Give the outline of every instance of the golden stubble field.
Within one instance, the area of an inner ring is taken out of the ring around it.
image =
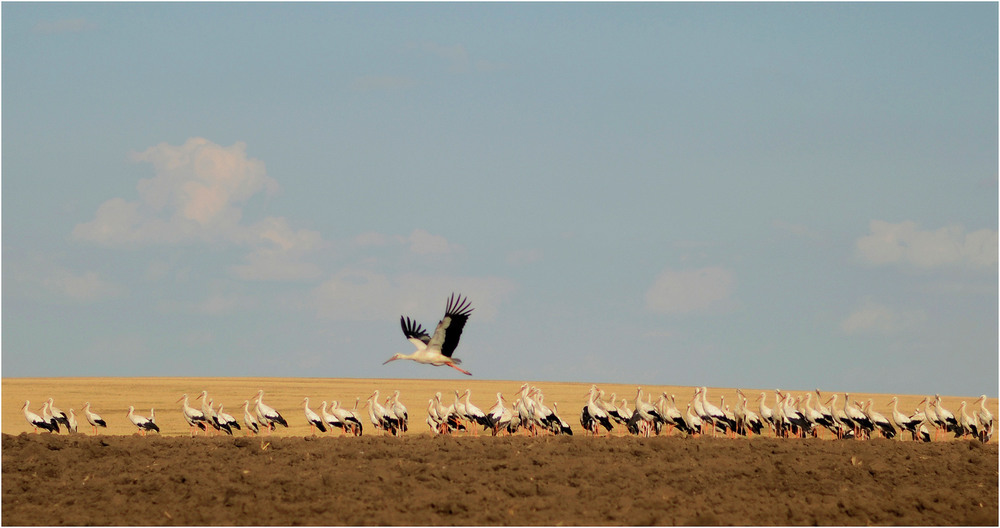
[[[402,379],[282,378],[194,378],[156,377],[152,378],[3,378],[2,383],[2,432],[14,435],[33,430],[24,418],[21,408],[25,400],[30,400],[30,409],[39,414],[42,403],[51,397],[57,407],[67,412],[74,408],[80,425],[80,432],[89,434],[90,429],[82,415],[83,403],[89,401],[92,409],[104,417],[109,427],[100,434],[129,435],[136,431],[126,417],[129,405],[135,406],[138,414],[148,417],[150,408],[155,408],[157,422],[163,436],[189,435],[189,429],[182,417],[178,400],[184,394],[189,394],[192,407],[200,408],[200,401],[193,401],[204,389],[217,407],[222,403],[226,411],[242,422],[244,400],[252,402],[258,390],[264,389],[264,402],[280,411],[289,423],[289,429],[279,428],[274,434],[278,436],[303,436],[311,433],[304,417],[303,398],[310,397],[310,408],[318,412],[321,401],[340,401],[343,407],[350,408],[359,397],[359,409],[374,391],[378,389],[382,401],[396,390],[401,392],[400,400],[408,407],[411,427],[408,434],[427,433],[425,421],[428,400],[441,391],[445,405],[454,401],[454,391],[471,390],[472,402],[485,411],[496,402],[496,392],[501,392],[511,406],[523,381],[504,381],[465,379],[409,380]],[[526,381],[542,389],[547,405],[557,404],[560,416],[579,432],[579,414],[591,384],[536,381]],[[642,385],[643,395],[652,394],[654,402],[660,393],[674,394],[681,411],[693,395],[694,387],[684,386]],[[625,397],[632,408],[637,384],[598,384],[608,396],[615,393],[619,402]],[[852,400],[873,399],[874,408],[889,417],[891,394],[850,394]],[[708,387],[709,400],[718,405],[722,397],[729,406],[737,400],[736,388]],[[961,401],[967,401],[970,409],[979,394],[941,396],[944,406],[957,414]],[[901,412],[911,415],[925,395],[899,395]],[[762,392],[767,393],[767,406],[774,407],[774,388],[742,388],[743,392],[752,399]],[[996,398],[989,398],[986,405],[995,416],[1000,415]],[[365,419],[365,434],[371,433],[371,424]],[[822,390],[824,400],[833,392]],[[838,403],[842,404],[844,394],[840,392]],[[751,401],[749,405],[756,410],[756,403]],[[791,391],[797,395],[808,391]]]

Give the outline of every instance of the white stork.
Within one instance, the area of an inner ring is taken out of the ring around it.
[[[355,436],[361,436],[363,433],[363,427],[361,417],[359,413],[358,406],[360,401],[360,397],[356,397],[356,401],[354,407],[350,410],[351,418],[344,423],[351,423],[352,430]]]
[[[54,400],[50,397],[47,401],[49,410],[53,418],[59,423],[68,428],[70,427],[70,423],[68,417],[66,413],[60,409],[54,406]]]
[[[196,432],[196,428],[199,428],[207,433],[205,423],[207,419],[203,412],[194,408],[189,405],[189,398],[187,394],[183,394],[181,398],[176,402],[183,402],[182,407],[182,413],[186,422],[188,423],[191,428],[191,437],[195,436]]]
[[[369,419],[375,428],[383,431],[383,433],[388,432],[395,434],[395,430],[392,423],[388,418],[384,407],[378,401],[379,395],[379,391],[375,390],[373,394],[368,399],[365,405],[368,409]]]
[[[871,422],[885,438],[890,439],[896,435],[896,431],[892,424],[884,415],[873,409],[873,400],[868,398],[866,405],[862,410],[867,416]]]
[[[342,408],[339,401],[331,401],[330,412],[341,422],[340,426],[345,434],[350,431],[355,436],[361,436],[363,427],[360,418],[354,411]]]
[[[98,414],[91,411],[90,402],[85,402],[83,409],[85,418],[86,418],[89,424],[93,427],[93,431],[96,436],[97,433],[97,427],[107,427],[105,420]]]
[[[288,426],[287,422],[280,413],[271,407],[263,403],[263,389],[260,389],[256,396],[255,412],[258,422],[267,428],[270,434],[276,426],[275,424],[280,424],[287,428]]]
[[[958,411],[957,419],[959,424],[959,429],[956,433],[956,438],[962,437],[967,435],[971,435],[976,438],[979,439],[978,425],[975,419],[968,415],[966,411],[967,405],[966,401],[962,400],[960,404]]]
[[[596,436],[598,433],[598,426],[602,426],[607,430],[609,435],[613,428],[610,417],[606,411],[597,404],[595,400],[596,386],[593,386],[588,394],[588,402],[583,408],[581,414],[581,424],[584,429],[592,433]]]
[[[399,422],[399,426],[402,432],[406,432],[408,429],[408,411],[405,405],[399,401],[400,391],[395,389],[391,401],[389,405],[392,409],[393,413]]]
[[[34,433],[38,433],[38,427],[50,432],[57,431],[57,429],[54,429],[51,423],[35,413],[29,410],[29,401],[26,400],[22,408],[25,418],[34,429]]]
[[[134,413],[134,406],[130,406],[126,416],[138,429],[141,435],[145,436],[147,431],[154,431],[159,432],[159,427],[147,418]]]
[[[338,429],[345,430],[344,424],[338,417],[327,410],[328,402],[324,400],[321,403],[319,415],[324,423],[330,427],[331,433],[335,428]]]
[[[247,429],[247,435],[253,435],[259,433],[259,428],[260,426],[256,419],[253,417],[249,411],[249,400],[245,400],[243,406],[244,414],[243,421],[244,425]]]
[[[979,439],[984,443],[989,442],[993,434],[994,426],[994,418],[990,411],[987,409],[985,403],[986,399],[986,395],[982,395],[976,400],[979,405],[979,410],[974,413],[975,418],[979,425]]]
[[[406,338],[416,347],[416,351],[409,355],[398,353],[385,361],[383,365],[395,360],[404,359],[412,360],[420,363],[438,366],[447,365],[467,375],[472,374],[456,365],[461,364],[461,360],[452,357],[457,346],[463,329],[473,309],[469,305],[468,300],[454,294],[449,298],[446,308],[446,313],[437,326],[432,337],[426,333],[422,326],[409,318],[401,316],[401,327]]]
[[[898,409],[898,396],[894,396],[888,403],[892,404],[890,416],[896,427],[897,427],[902,431],[910,431],[910,432],[916,440],[917,428],[921,421],[913,419],[902,413]],[[900,435],[900,440],[903,438]]]
[[[41,416],[43,420],[50,424],[50,431],[56,433],[60,432],[58,421],[52,414],[50,411],[50,405],[47,400],[43,405],[41,409]]]
[[[442,421],[436,411],[435,401],[433,397],[428,400],[427,417],[425,421],[433,435],[441,434],[442,430]]]
[[[470,422],[470,426],[474,422],[485,429],[490,427],[491,423],[485,412],[476,406],[471,401],[471,389],[466,389],[464,395],[465,399],[464,406],[466,419]],[[473,434],[478,436],[478,428],[473,428]]]
[[[935,394],[934,405],[939,418],[944,424],[944,428],[946,432],[955,432],[959,429],[957,420],[953,413],[942,406],[940,394]]]
[[[493,436],[497,435],[501,428],[508,428],[512,421],[513,415],[509,409],[504,404],[504,399],[501,392],[496,393],[497,398],[496,403],[487,411],[487,416]]]
[[[307,422],[311,425],[310,429],[316,428],[321,432],[326,432],[327,430],[323,420],[319,415],[310,409],[309,404],[309,398],[305,397],[303,401],[304,412]]]
[[[225,424],[229,431],[232,435],[232,429],[240,430],[241,428],[238,421],[231,415],[224,412],[224,407],[221,403],[217,413],[220,424]]]

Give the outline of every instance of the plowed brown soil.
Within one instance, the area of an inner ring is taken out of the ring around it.
[[[935,525],[998,525],[998,444],[959,441],[925,444],[915,442],[754,438],[750,439],[662,437],[431,437],[427,432],[403,437],[213,437],[68,436],[23,434],[2,436],[2,525],[485,525],[624,525],[647,524],[855,525],[872,524]]]

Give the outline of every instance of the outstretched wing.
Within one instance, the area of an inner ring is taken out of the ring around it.
[[[439,347],[443,356],[451,357],[458,344],[463,329],[472,311],[468,298],[463,299],[461,295],[457,296],[453,293],[449,299],[446,309],[446,314],[438,324],[433,337],[428,344],[429,348]]]
[[[401,316],[401,324],[402,330],[406,338],[411,341],[416,340],[420,342],[425,346],[431,341],[431,337],[426,332],[421,325],[410,319],[410,318]]]

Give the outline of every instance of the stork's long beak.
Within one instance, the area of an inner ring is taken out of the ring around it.
[[[184,396],[180,397],[177,401],[178,403],[182,401],[184,398]]]
[[[384,362],[383,365],[384,365],[395,360],[399,359],[397,356],[393,356]]]

